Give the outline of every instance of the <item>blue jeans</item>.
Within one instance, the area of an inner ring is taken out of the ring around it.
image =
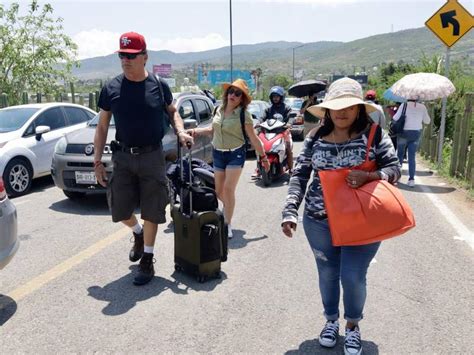
[[[343,291],[344,317],[348,322],[356,323],[363,318],[363,310],[366,298],[366,274],[371,261],[374,257],[381,243],[380,242],[358,246],[333,247],[328,222],[327,220],[315,220],[310,218],[305,214],[303,218],[303,226],[307,238],[315,257],[319,276],[319,287],[322,299],[324,310],[324,315],[327,320],[337,320],[339,316],[340,286],[342,284]]]
[[[213,149],[213,162],[214,170],[219,171],[224,171],[227,169],[239,169],[243,168],[246,158],[246,152],[245,145],[234,150],[223,151],[215,149]]]
[[[402,134],[397,137],[397,154],[401,165],[403,164],[403,160],[405,149],[406,147],[408,154],[409,180],[414,180],[416,168],[416,153],[420,138],[421,134],[421,130],[405,130]]]

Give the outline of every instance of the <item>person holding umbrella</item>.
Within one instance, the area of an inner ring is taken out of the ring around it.
[[[317,104],[317,93],[313,93],[307,96],[309,97],[304,101],[300,110],[300,114],[304,115],[304,118],[305,122],[314,121],[314,120],[319,121],[319,119],[311,114],[307,109],[309,107]]]
[[[407,183],[409,187],[413,188],[415,185],[416,159],[416,153],[422,130],[422,124],[429,124],[431,120],[425,105],[414,100],[408,100],[407,102],[402,104],[393,118],[394,121],[398,121],[402,114],[404,105],[406,105],[406,110],[405,114],[406,116],[403,131],[401,134],[397,135],[397,154],[401,165],[403,165],[405,150],[407,150],[408,156],[408,167],[409,177]]]

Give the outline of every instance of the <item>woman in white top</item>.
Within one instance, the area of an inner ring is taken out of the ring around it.
[[[407,104],[406,115],[403,133],[397,136],[397,153],[401,166],[403,163],[403,159],[405,150],[407,148],[409,173],[408,186],[413,187],[416,185],[414,180],[416,168],[416,152],[420,138],[422,129],[422,124],[429,124],[431,120],[425,105],[418,102],[409,100],[408,102],[402,104],[397,111],[393,118],[396,122],[400,117],[403,111],[403,106]]]

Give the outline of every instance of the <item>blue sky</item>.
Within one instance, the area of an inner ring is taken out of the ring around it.
[[[136,31],[144,35],[150,50],[170,50],[176,52],[191,52],[223,47],[230,44],[229,23],[229,0],[197,1],[167,1],[161,0],[133,1],[51,0],[55,15],[64,18],[64,30],[79,46],[79,59],[111,54],[117,49],[119,34],[129,31]],[[385,0],[372,1],[348,0],[232,0],[233,44],[250,44],[277,40],[305,42],[328,41],[349,41],[377,34],[424,26],[424,22],[440,8],[446,1],[420,0],[415,1],[401,0],[397,1]],[[472,14],[474,9],[474,0],[460,0],[461,4]],[[20,0],[21,5],[24,9],[29,1]],[[2,0],[3,4],[12,2]]]

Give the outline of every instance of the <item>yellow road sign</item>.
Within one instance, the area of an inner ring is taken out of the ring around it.
[[[474,17],[456,0],[448,0],[448,2],[441,7],[432,17],[425,22],[425,25],[432,31],[433,31],[438,38],[450,48],[455,43],[473,27],[474,27]]]

